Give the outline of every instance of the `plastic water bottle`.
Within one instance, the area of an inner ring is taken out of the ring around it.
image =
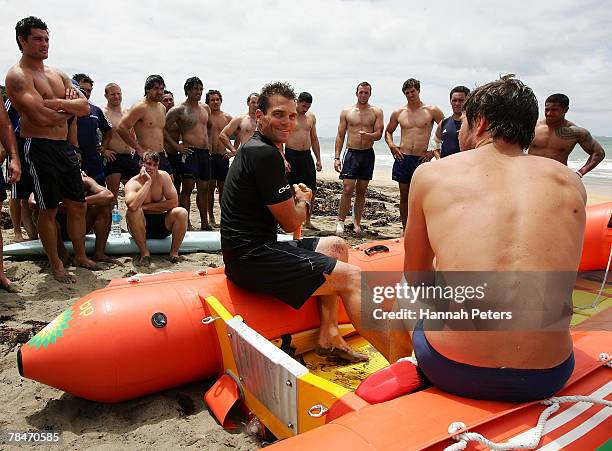
[[[121,220],[121,216],[117,205],[116,204],[113,208],[112,213],[112,221],[110,235],[114,238],[120,238],[121,236],[121,225],[120,227]]]

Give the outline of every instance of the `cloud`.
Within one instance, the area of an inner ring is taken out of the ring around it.
[[[405,101],[400,88],[405,78],[414,77],[422,81],[421,99],[440,106],[449,114],[448,93],[457,83],[472,87],[509,72],[515,73],[535,90],[541,103],[552,92],[565,92],[572,98],[569,119],[599,135],[612,136],[609,75],[612,71],[611,33],[612,13],[604,2],[580,2],[561,0],[554,3],[519,1],[504,3],[479,0],[473,2],[337,1],[280,2],[275,0],[243,2],[233,0],[198,2],[190,0],[135,2],[80,2],[76,11],[68,10],[63,3],[27,1],[3,2],[0,38],[0,60],[5,71],[20,58],[14,39],[14,26],[18,19],[31,14],[44,18],[51,30],[50,64],[68,73],[87,72],[96,82],[92,99],[99,104],[104,103],[102,86],[113,80],[123,87],[125,106],[136,102],[142,94],[145,77],[153,72],[163,75],[169,88],[181,99],[183,82],[188,76],[199,75],[206,87],[222,90],[225,110],[234,115],[246,110],[245,96],[273,79],[289,80],[299,90],[307,90],[315,96],[312,110],[318,117],[318,132],[323,136],[335,136],[339,111],[354,102],[355,85],[364,79],[373,84],[372,103],[383,108],[386,117]]]

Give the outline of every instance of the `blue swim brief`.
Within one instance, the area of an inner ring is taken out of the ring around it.
[[[547,369],[521,369],[480,367],[453,361],[437,352],[430,344],[425,336],[423,328],[423,320],[419,320],[415,327],[413,335],[413,345],[419,368],[429,381],[437,387],[449,393],[469,398],[513,402],[524,402],[548,398],[554,395],[563,388],[573,371],[574,367],[574,357],[573,353],[563,362],[555,367]]]

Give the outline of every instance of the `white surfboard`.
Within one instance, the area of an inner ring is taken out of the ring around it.
[[[217,252],[221,250],[220,237],[220,231],[187,231],[179,251],[181,253],[206,252]],[[109,236],[105,249],[106,254],[111,255],[122,255],[135,254],[139,253],[138,247],[129,233],[122,233],[120,237],[114,238]],[[40,240],[32,240],[4,246],[3,252],[5,256],[22,256],[45,255],[44,249]],[[171,244],[171,235],[164,239],[151,239],[147,240],[147,245],[151,254],[160,254],[169,253]],[[95,242],[95,235],[87,234],[85,240],[86,252],[89,254],[93,253]],[[291,240],[293,236],[278,234],[278,241],[284,241]],[[72,253],[72,242],[66,241],[64,244],[69,253]]]

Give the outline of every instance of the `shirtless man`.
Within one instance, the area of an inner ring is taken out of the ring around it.
[[[211,112],[208,105],[200,103],[203,90],[203,82],[197,77],[188,78],[184,85],[186,100],[168,111],[166,118],[166,128],[178,123],[183,143],[176,145],[175,150],[182,154],[182,191],[180,197],[180,205],[190,212],[191,196],[193,189],[197,184],[197,195],[196,200],[201,220],[201,230],[212,230],[208,222],[208,191],[210,176],[209,132],[212,127]]]
[[[169,261],[175,264],[179,259],[178,252],[187,228],[188,215],[186,210],[178,205],[178,197],[170,177],[165,171],[159,170],[159,153],[152,151],[146,151],[142,157],[142,166],[139,174],[128,181],[125,187],[127,211],[126,218],[129,230],[139,248],[141,255],[136,264],[140,266],[149,267],[151,262],[150,255],[146,242],[147,239],[163,239],[172,234],[172,240]]]
[[[414,173],[409,199],[409,212],[406,233],[404,275],[411,284],[419,285],[422,273],[433,278],[433,271],[439,272],[468,271],[480,278],[495,276],[496,284],[487,287],[477,307],[499,311],[510,309],[519,317],[522,310],[532,310],[529,315],[522,314],[521,324],[503,321],[474,321],[475,330],[433,328],[430,320],[418,320],[411,338],[404,329],[388,327],[374,337],[374,346],[392,362],[403,356],[411,355],[413,345],[419,368],[435,386],[456,395],[503,401],[525,401],[548,398],[563,387],[573,370],[572,339],[569,332],[572,292],[580,259],[585,222],[586,192],[578,176],[559,162],[524,154],[533,139],[538,112],[537,100],[531,89],[510,75],[475,89],[465,103],[459,139],[462,152],[450,158],[444,158],[432,165],[422,165]],[[569,312],[550,330],[540,324],[543,311],[548,315],[568,308]],[[562,285],[557,283],[565,272],[567,278]]]
[[[535,137],[529,148],[529,154],[551,158],[567,165],[568,158],[577,143],[590,156],[585,164],[576,172],[581,178],[598,165],[605,157],[604,149],[591,135],[589,131],[576,125],[564,118],[569,108],[569,98],[563,94],[553,94],[546,99],[545,106],[545,118],[538,121],[535,131]]]
[[[220,205],[225,180],[229,167],[229,160],[233,155],[219,139],[219,135],[224,128],[231,121],[232,116],[226,113],[221,110],[222,96],[218,90],[209,90],[206,95],[205,103],[210,107],[212,125],[210,138],[211,144],[210,164],[211,166],[211,178],[208,193],[208,214],[209,224],[213,227],[217,227],[214,216],[214,198],[215,188],[219,191],[219,203]]]
[[[110,83],[105,86],[105,97],[107,100],[107,105],[102,109],[105,115],[111,123],[113,128],[113,133],[109,143],[104,150],[103,155],[106,161],[104,170],[106,177],[106,184],[109,190],[113,193],[116,205],[117,201],[117,195],[121,180],[124,184],[130,179],[139,173],[138,156],[134,157],[134,151],[115,131],[127,111],[121,107],[122,97],[122,92],[120,86],[115,83]],[[133,138],[136,138],[132,129],[131,133]]]
[[[251,93],[247,98],[248,112],[242,114],[233,118],[227,126],[223,129],[219,135],[219,139],[228,150],[235,156],[239,145],[247,142],[252,136],[256,128],[256,122],[255,113],[258,107],[258,103],[259,95],[256,93]],[[230,139],[234,134],[235,140],[233,144],[231,143]]]
[[[357,103],[341,112],[335,147],[334,169],[341,174],[339,178],[343,180],[343,190],[339,206],[336,230],[336,235],[340,236],[344,234],[344,222],[349,210],[352,196],[355,191],[354,216],[353,214],[354,230],[357,235],[362,235],[361,219],[365,203],[366,190],[373,174],[375,159],[373,144],[382,137],[384,124],[382,109],[373,106],[368,103],[371,93],[371,85],[367,82],[360,82],[356,88]],[[347,130],[348,132],[347,149],[341,161],[341,154]]]
[[[6,79],[7,94],[20,115],[20,138],[17,144],[24,149],[24,154],[31,167],[30,171],[34,181],[34,192],[40,209],[38,223],[39,234],[48,257],[54,278],[63,283],[73,283],[77,280],[67,272],[57,252],[57,239],[55,219],[59,202],[63,202],[67,209],[69,235],[73,243],[76,265],[95,270],[97,265],[85,255],[85,217],[86,207],[79,162],[75,149],[67,142],[68,132],[68,119],[72,116],[87,116],[90,110],[87,100],[80,91],[75,90],[69,77],[60,71],[44,65],[43,61],[48,57],[49,36],[46,24],[38,18],[27,17],[16,24],[16,39],[23,58],[9,70]]]
[[[433,151],[436,159],[444,158],[460,151],[458,137],[461,125],[461,118],[465,101],[470,91],[466,86],[455,86],[450,93],[450,102],[452,110],[452,115],[442,120],[437,126],[434,138],[435,144]]]
[[[7,154],[10,155],[8,166],[8,183],[13,184],[20,180],[21,170],[20,160],[18,154],[15,136],[12,125],[3,102],[0,106],[0,143],[3,145],[0,148],[0,166],[4,161]],[[3,243],[1,231],[0,232],[0,289],[13,293],[20,291],[14,286],[4,273],[3,258]],[[4,176],[0,171],[0,219],[1,215],[2,205],[7,196]]]
[[[306,229],[319,230],[311,223],[311,215],[315,205],[316,183],[316,171],[321,171],[322,167],[320,153],[320,147],[318,137],[316,130],[316,118],[314,114],[309,111],[312,101],[312,95],[306,91],[299,94],[297,101],[297,111],[296,126],[289,135],[285,149],[285,157],[290,167],[290,171],[287,175],[291,185],[303,183],[312,190],[311,207],[308,212],[306,219],[303,225]],[[316,159],[316,168],[310,153],[311,147]]]
[[[178,195],[180,196],[181,187],[182,155],[174,150],[181,140],[180,131],[177,122],[171,126],[166,128],[167,133],[164,133],[164,147],[166,150],[166,154],[172,168],[174,186],[175,186]],[[175,106],[173,94],[170,90],[164,90],[164,94],[161,102],[166,109],[166,114],[171,108]]]
[[[146,150],[151,150],[158,153],[160,158],[159,168],[171,175],[172,169],[164,151],[164,131],[166,111],[164,106],[161,102],[165,86],[163,78],[159,75],[150,75],[146,80],[144,88],[145,94],[144,98],[131,107],[121,120],[117,128],[117,132],[121,138],[130,148],[134,149],[140,159]],[[136,139],[133,135],[132,128],[135,133]]]
[[[402,90],[407,100],[407,105],[393,111],[385,131],[385,139],[395,160],[392,172],[392,179],[398,182],[400,193],[400,216],[402,224],[402,230],[405,230],[408,211],[408,195],[412,176],[417,167],[424,162],[429,162],[435,153],[428,150],[431,133],[434,123],[439,124],[444,117],[442,110],[436,106],[423,103],[420,99],[420,81],[410,78],[403,83]],[[393,134],[399,123],[401,130],[401,140],[399,148],[393,141]]]

